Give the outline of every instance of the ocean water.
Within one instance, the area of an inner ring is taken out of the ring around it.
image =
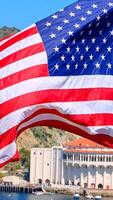
[[[73,197],[68,195],[50,194],[52,195],[43,195],[37,196],[32,194],[18,193],[14,193],[0,192],[0,200],[73,200]],[[112,198],[102,198],[102,200],[113,200],[113,196]],[[85,199],[81,197],[81,200],[83,200]]]

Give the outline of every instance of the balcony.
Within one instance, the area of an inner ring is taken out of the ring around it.
[[[63,160],[63,163],[68,166],[69,165],[73,166],[77,165],[81,165],[79,166],[84,165],[88,165],[86,166],[93,165],[91,166],[95,165],[93,166],[99,166],[104,165],[105,167],[109,166],[113,166],[113,161],[107,161],[109,162],[103,161],[88,161],[74,160]]]

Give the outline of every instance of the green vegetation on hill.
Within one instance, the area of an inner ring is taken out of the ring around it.
[[[16,33],[19,32],[19,29],[18,29],[14,27],[9,28],[5,26],[1,28],[0,29],[0,38],[3,38]]]

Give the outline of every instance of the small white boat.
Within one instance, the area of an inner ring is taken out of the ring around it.
[[[80,195],[78,194],[74,194],[73,196],[73,200],[80,200]]]
[[[94,200],[102,200],[102,197],[98,195],[96,196],[95,196]]]
[[[38,196],[41,195],[51,195],[53,193],[50,192],[38,191],[34,192],[31,193],[34,194]]]
[[[32,192],[32,194],[39,196],[40,195],[44,195],[44,192],[42,191],[43,192],[39,191],[35,191],[37,192]]]
[[[85,198],[87,200],[93,200],[95,198],[91,195],[86,195]]]

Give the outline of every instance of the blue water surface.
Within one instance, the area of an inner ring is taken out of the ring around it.
[[[12,193],[4,192],[0,192],[0,200],[73,200],[73,197],[70,195],[62,195],[58,194],[44,195],[37,196],[32,194],[22,193]],[[106,198],[102,198],[102,200],[113,200],[113,196],[112,198],[104,197]],[[80,200],[84,200],[84,199],[82,196]]]

